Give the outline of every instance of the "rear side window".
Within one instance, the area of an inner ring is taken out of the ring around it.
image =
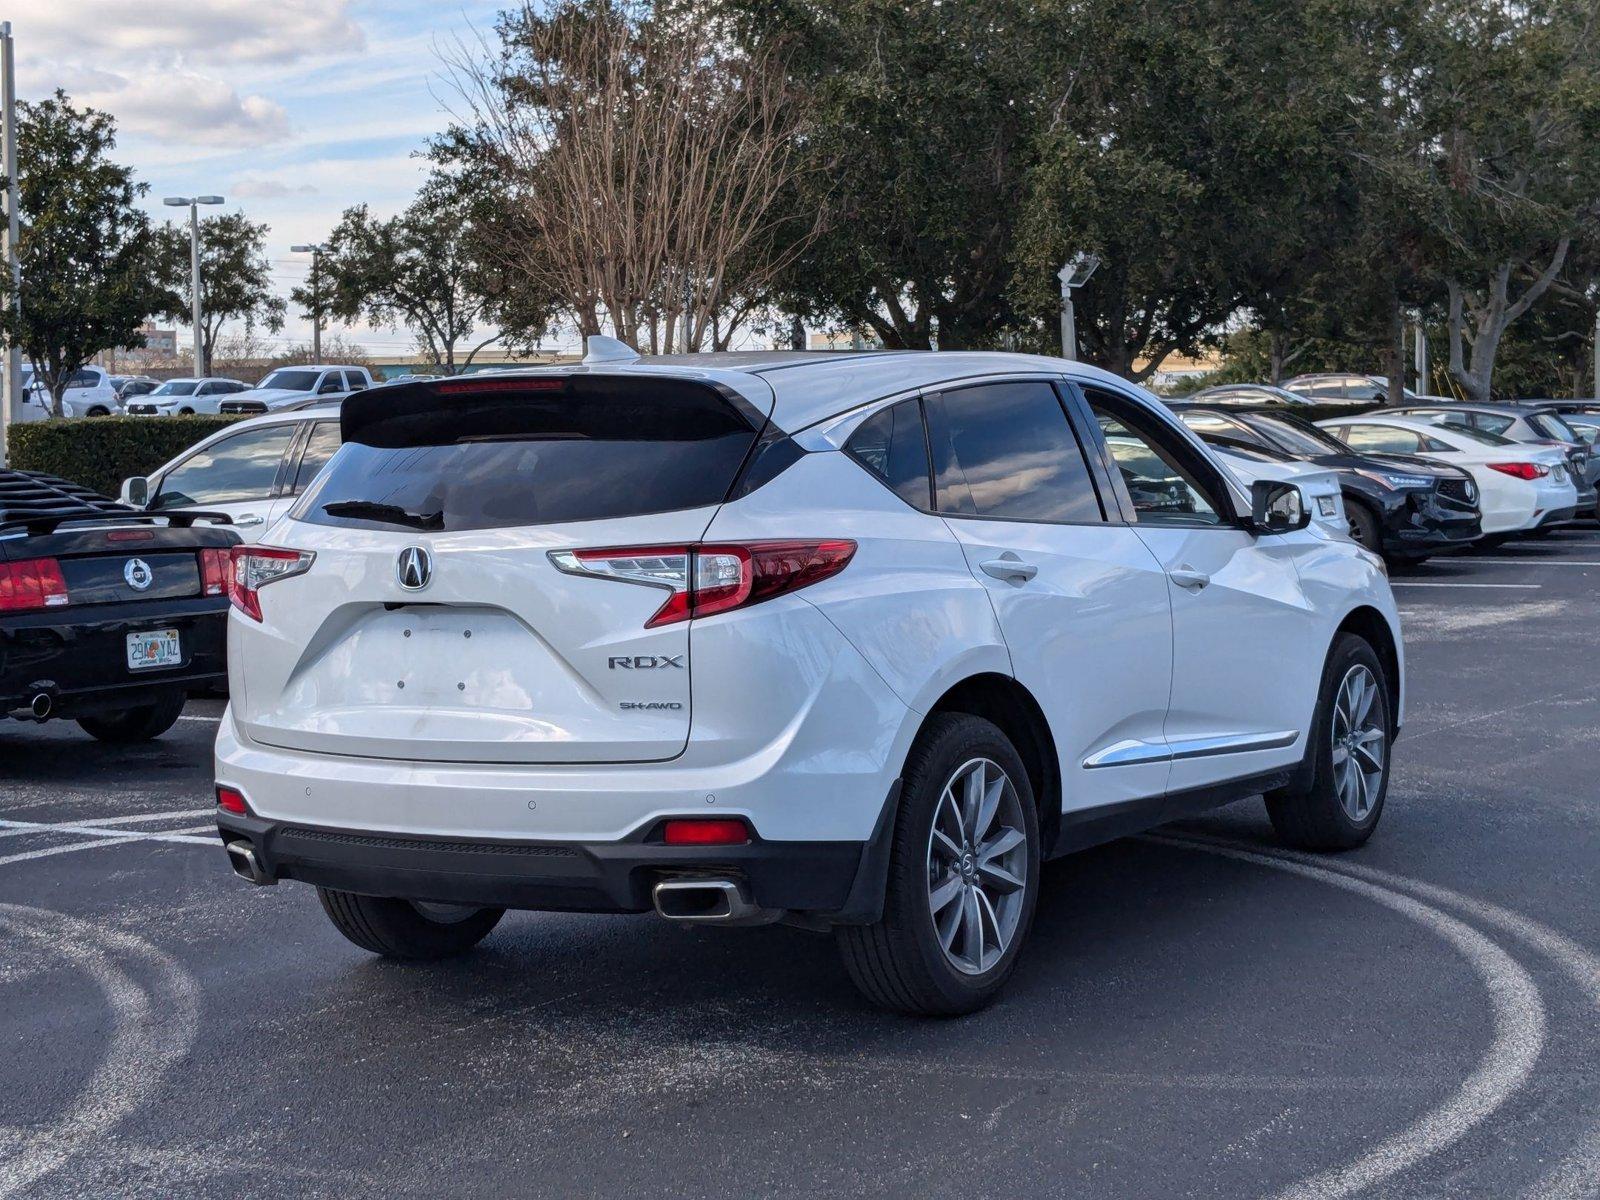
[[[1053,387],[1042,380],[984,385],[947,392],[927,399],[938,508],[943,513],[1010,520],[1097,524],[1105,519],[1084,455]]]
[[[327,463],[340,446],[340,435],[338,423],[331,421],[321,421],[315,423],[302,454],[292,490],[295,495],[304,490]]]
[[[880,411],[862,423],[846,444],[846,451],[882,481],[904,501],[916,508],[926,510],[932,507],[929,458],[920,402],[910,399]]]
[[[757,437],[760,414],[709,386],[680,379],[557,378],[533,381],[447,382],[400,399],[367,390],[346,401],[341,415],[344,444],[294,509],[295,518],[315,523],[377,528],[407,527],[451,531],[609,519],[708,506],[724,501]]]
[[[1414,433],[1391,427],[1371,425],[1356,425],[1347,427],[1342,432],[1343,441],[1356,450],[1387,452],[1411,453],[1420,449],[1420,436]]]

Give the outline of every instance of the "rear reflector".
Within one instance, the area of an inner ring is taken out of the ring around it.
[[[39,558],[0,564],[0,612],[19,612],[64,606],[69,603],[68,590],[58,561],[53,558]]]
[[[741,819],[686,818],[682,819],[669,819],[664,823],[662,834],[664,842],[669,845],[689,845],[704,846],[743,845],[750,841],[749,830]]]
[[[744,607],[804,588],[838,574],[847,566],[858,547],[854,541],[839,539],[628,547],[549,552],[552,563],[562,572],[659,587],[671,594],[645,624],[649,628]]]
[[[216,789],[217,806],[227,812],[237,815],[249,815],[249,808],[242,793],[235,789],[218,785]]]

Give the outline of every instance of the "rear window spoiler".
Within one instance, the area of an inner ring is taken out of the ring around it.
[[[21,529],[30,535],[44,535],[55,531],[63,524],[80,522],[94,525],[124,523],[153,523],[165,521],[168,528],[189,528],[197,522],[222,525],[232,525],[232,518],[225,513],[199,510],[176,509],[159,511],[91,512],[79,508],[56,512],[42,512],[11,520],[0,522],[0,537]]]

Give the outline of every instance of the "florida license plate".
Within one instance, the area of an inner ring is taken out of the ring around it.
[[[137,670],[179,665],[181,661],[181,649],[179,631],[174,629],[137,632],[127,635],[126,644],[129,670]]]

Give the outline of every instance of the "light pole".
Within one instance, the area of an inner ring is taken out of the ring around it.
[[[1414,324],[1414,362],[1418,394],[1427,394],[1431,392],[1431,385],[1429,379],[1429,353],[1424,323],[1419,319]]]
[[[313,326],[312,352],[313,362],[320,363],[322,358],[320,337],[321,329],[321,308],[319,284],[320,257],[328,248],[323,244],[297,244],[290,247],[292,253],[308,253],[312,255],[310,274]]]
[[[1075,314],[1072,294],[1074,290],[1085,285],[1100,264],[1100,257],[1084,252],[1079,252],[1069,259],[1057,274],[1061,285],[1061,327],[1062,357],[1069,360],[1077,360],[1077,343],[1075,327]]]
[[[0,158],[7,181],[6,190],[7,219],[3,228],[4,256],[12,287],[12,302],[19,315],[21,311],[19,246],[19,187],[17,179],[17,146],[14,47],[10,21],[0,22],[0,101],[0,122]],[[9,426],[21,401],[21,365],[20,352],[13,339],[7,339],[3,375],[0,379],[0,462],[7,461]]]
[[[215,194],[190,197],[166,197],[163,204],[174,207],[189,206],[191,227],[192,311],[194,371],[196,378],[206,373],[207,365],[204,360],[204,343],[202,319],[202,285],[199,250],[198,205],[220,205],[224,203],[224,198]]]

